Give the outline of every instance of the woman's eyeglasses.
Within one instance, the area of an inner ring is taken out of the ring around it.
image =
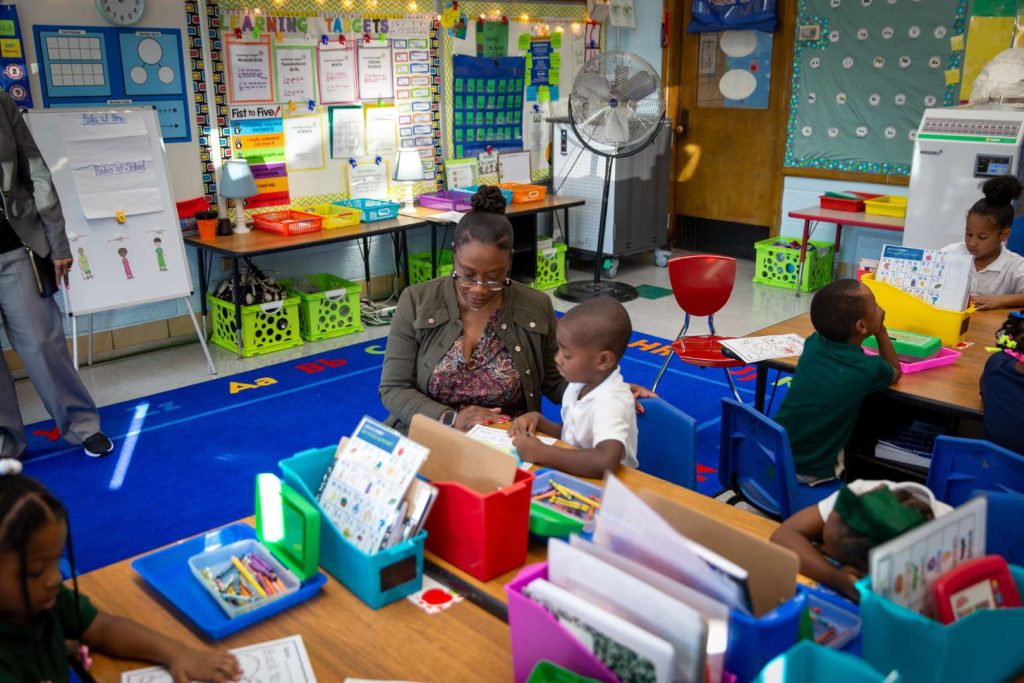
[[[492,280],[480,281],[468,276],[462,276],[452,272],[452,278],[458,286],[467,290],[472,288],[477,285],[481,285],[492,292],[496,292],[501,290],[510,284],[510,280],[506,278],[505,280],[498,281]]]

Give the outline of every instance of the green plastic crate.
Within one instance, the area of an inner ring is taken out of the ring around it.
[[[242,355],[247,358],[301,345],[299,314],[299,298],[290,296],[286,300],[245,306],[241,308],[242,331]],[[211,340],[216,344],[232,351],[237,350],[234,304],[208,294],[207,299],[212,318]]]
[[[546,254],[538,249],[537,257],[536,276],[533,287],[539,290],[546,290],[554,288],[566,283],[566,266],[565,262],[567,247],[564,243],[553,243],[554,252]]]
[[[415,284],[432,279],[431,255],[429,251],[416,253],[409,256],[409,284]],[[453,255],[451,249],[442,249],[437,264],[437,276],[442,277],[449,276],[453,270]]]
[[[753,282],[795,290],[799,263],[800,247],[774,246],[777,238],[769,238],[755,243],[756,257],[756,264]],[[830,282],[832,278],[833,260],[833,244],[821,241],[809,241],[800,290],[808,292],[817,290]],[[809,249],[812,244],[814,249]]]
[[[314,293],[308,293],[294,288],[294,280],[286,280],[281,283],[291,296],[299,297],[300,303],[300,331],[302,339],[306,341],[317,341],[362,331],[360,308],[360,287],[357,283],[326,273],[318,273],[303,277],[312,282],[318,291]]]

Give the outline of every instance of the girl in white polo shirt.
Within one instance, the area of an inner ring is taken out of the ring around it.
[[[1024,257],[1008,249],[1005,244],[1009,236],[1014,214],[1013,201],[1021,196],[1022,186],[1019,180],[1010,174],[989,179],[982,187],[984,197],[972,205],[967,217],[964,241],[943,247],[943,252],[968,253],[974,258],[975,271],[971,283],[971,301],[978,310],[1005,308],[1018,308],[1024,306]]]

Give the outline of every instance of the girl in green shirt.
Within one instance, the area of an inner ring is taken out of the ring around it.
[[[33,683],[59,683],[68,681],[70,666],[66,641],[71,640],[79,643],[76,655],[84,667],[89,668],[88,648],[113,657],[146,660],[165,664],[176,683],[198,680],[224,682],[239,679],[241,672],[237,661],[230,653],[196,649],[183,645],[131,620],[98,612],[86,597],[79,595],[66,510],[60,502],[38,482],[20,475],[21,461],[3,458],[0,462],[0,680]],[[72,577],[72,589],[64,586],[60,563],[66,545]]]

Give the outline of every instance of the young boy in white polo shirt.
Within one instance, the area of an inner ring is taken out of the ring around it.
[[[558,350],[555,359],[559,372],[570,383],[563,396],[561,411],[562,425],[551,422],[537,412],[526,413],[513,421],[509,432],[522,460],[583,477],[600,477],[620,463],[630,467],[637,467],[637,429],[634,399],[629,385],[622,378],[618,366],[627,346],[632,330],[628,314],[620,303],[608,297],[599,297],[585,302],[571,309],[559,320],[556,331]],[[578,448],[569,449],[546,445],[534,436],[537,431],[560,438]]]

